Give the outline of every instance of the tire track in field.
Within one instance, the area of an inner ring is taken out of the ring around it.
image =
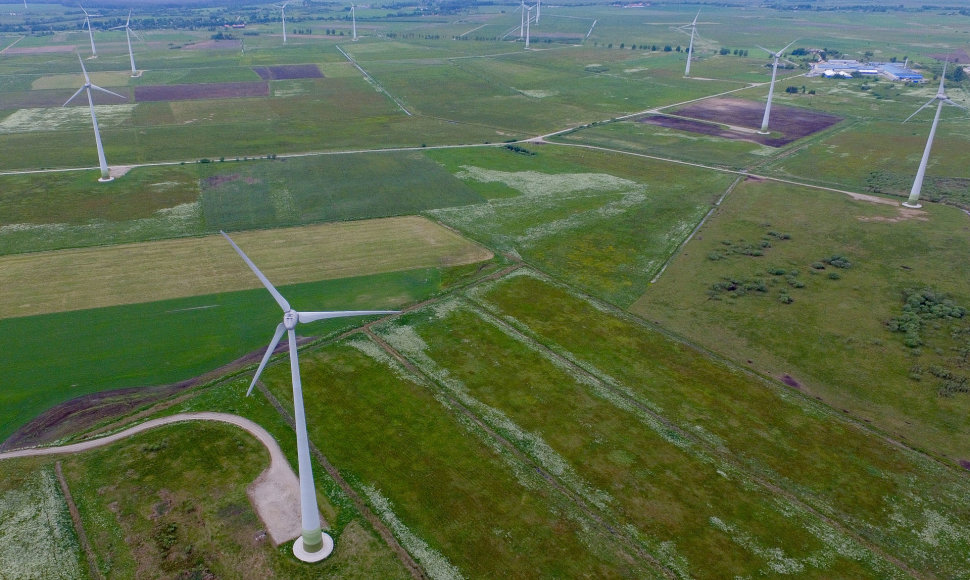
[[[436,386],[436,393],[444,397],[454,409],[456,409],[509,451],[524,464],[535,470],[551,487],[564,496],[612,537],[616,539],[635,556],[669,578],[677,578],[676,574],[651,554],[638,542],[623,530],[623,526],[611,521],[577,493],[561,482],[556,477],[519,449],[509,440],[497,432],[485,421],[455,398],[445,389],[407,357],[374,333],[369,326],[362,330],[372,341],[406,368],[412,374],[428,384]]]
[[[103,576],[97,564],[97,559],[86,533],[76,504],[72,496],[66,480],[62,471],[61,461],[59,459],[55,464],[55,473],[69,510],[72,521],[80,543],[86,557],[90,574],[96,580],[102,580]]]
[[[564,348],[565,354],[556,351],[540,341],[540,337],[529,334],[507,322],[492,306],[466,294],[471,304],[466,303],[466,308],[485,322],[494,326],[528,348],[531,344],[539,348],[546,359],[557,361],[579,375],[596,382],[600,386],[678,434],[692,444],[702,448],[713,457],[718,458],[749,478],[751,482],[782,498],[856,542],[909,576],[914,578],[933,577],[927,573],[921,574],[901,560],[890,554],[854,530],[820,511],[801,497],[753,471],[736,459],[730,450],[720,450],[711,443],[684,429],[672,420],[653,410],[638,399],[582,365]]]

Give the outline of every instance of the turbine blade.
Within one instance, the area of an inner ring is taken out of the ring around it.
[[[372,311],[342,311],[320,312],[298,312],[299,323],[307,323],[319,320],[337,318],[359,316],[396,314],[401,311],[381,310],[376,310]]]
[[[947,97],[944,101],[944,102],[950,105],[960,108],[964,110],[970,110],[965,106],[960,104],[953,101],[948,98]]]
[[[90,84],[91,88],[96,89],[102,92],[127,100],[129,98],[109,90],[103,88],[93,84]]]
[[[129,25],[132,12],[130,8],[128,17],[125,25],[126,29]]]
[[[800,39],[795,39],[779,51],[777,52],[780,54],[782,53]]]
[[[86,84],[90,84],[90,80],[83,63],[83,59],[81,59],[79,52],[78,54],[79,62],[81,66],[83,74],[84,75]]]
[[[904,120],[903,123],[907,122],[915,116],[924,109],[936,101],[936,96],[919,108],[911,115]]]
[[[225,232],[220,230],[220,232],[227,240],[255,274],[271,294],[285,313],[292,309],[286,299],[283,297],[249,258],[235,243]]]
[[[83,86],[67,100],[62,106],[66,106],[68,104],[82,92],[85,88],[85,86]]]
[[[758,45],[756,45],[756,47],[768,53],[769,55],[774,56],[775,54],[776,53],[762,46]]]
[[[248,389],[246,395],[248,397],[253,389],[264,368],[271,357],[281,339],[283,334],[286,330],[284,324],[280,323],[277,327],[273,337],[262,359],[260,364]]]
[[[697,25],[696,24],[697,20],[699,16],[700,11],[699,9],[693,20],[691,24],[692,27]]]

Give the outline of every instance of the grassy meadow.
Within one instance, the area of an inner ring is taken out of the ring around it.
[[[900,209],[923,149],[933,111],[902,121],[934,95],[943,53],[967,49],[966,15],[910,2],[879,11],[824,3],[811,10],[701,5],[690,78],[683,77],[693,5],[624,6],[570,1],[544,8],[524,51],[517,3],[418,10],[387,3],[357,9],[357,42],[343,5],[288,5],[286,45],[272,5],[143,9],[132,21],[145,40],[133,44],[140,76],[130,77],[124,33],[103,29],[123,23],[128,11],[107,6],[95,20],[96,60],[76,7],[0,4],[0,441],[66,400],[104,392],[89,410],[69,413],[36,441],[76,441],[152,417],[187,411],[220,411],[249,417],[273,434],[295,467],[290,370],[285,351],[272,358],[253,397],[244,397],[253,366],[279,320],[279,309],[217,232],[226,229],[298,309],[406,309],[389,319],[340,319],[300,328],[300,359],[318,499],[337,550],[322,564],[306,565],[267,540],[244,491],[266,465],[267,454],[253,438],[226,424],[177,424],[60,461],[91,550],[76,533],[51,459],[0,459],[0,577],[334,577],[347,578],[636,577],[960,578],[970,575],[970,454],[969,221],[968,171],[962,155],[970,139],[964,111],[946,108],[926,176],[923,210]],[[796,38],[793,48],[825,48],[831,57],[909,60],[929,81],[915,86],[873,78],[836,80],[807,77],[805,59],[779,73],[774,103],[842,117],[829,129],[777,148],[641,123],[641,114],[672,113],[687,102],[718,96],[764,102],[771,73],[764,47],[779,49]],[[61,104],[80,86],[79,53],[95,83],[127,96],[125,102],[99,95],[95,104],[113,182],[100,184],[86,103]],[[202,99],[138,100],[150,86],[207,85]],[[263,80],[255,68],[307,64],[323,77]],[[264,83],[267,95],[232,98],[215,83]],[[970,84],[948,80],[947,94],[962,105]],[[858,199],[823,187],[878,196]]]
[[[967,286],[967,217],[955,208],[933,205],[917,212],[903,213],[898,206],[857,201],[840,194],[816,192],[794,186],[749,181],[737,187],[661,278],[630,310],[735,360],[749,361],[746,366],[773,378],[792,377],[802,390],[877,426],[901,440],[950,461],[967,460],[968,402],[965,395],[939,396],[940,378],[912,372],[915,367],[943,366],[961,374],[962,319],[927,322],[925,345],[911,349],[904,345],[904,333],[890,331],[887,322],[902,314],[904,290],[930,287],[962,304],[970,304]],[[839,268],[823,261],[837,255],[845,256],[851,267]],[[823,214],[847,216],[844,220],[818,219]]]

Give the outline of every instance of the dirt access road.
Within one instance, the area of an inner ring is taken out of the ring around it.
[[[273,543],[277,545],[294,539],[301,534],[301,522],[298,479],[276,441],[267,431],[254,422],[236,415],[212,412],[200,412],[179,414],[151,420],[114,434],[101,438],[74,444],[56,447],[25,449],[0,453],[0,460],[12,458],[75,453],[110,444],[131,436],[160,426],[187,421],[216,421],[230,424],[243,428],[258,439],[270,452],[270,465],[247,487],[247,494]],[[328,525],[321,517],[325,529]]]

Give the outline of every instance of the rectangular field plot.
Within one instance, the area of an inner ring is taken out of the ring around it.
[[[215,99],[223,99],[268,96],[269,92],[268,84],[264,82],[237,82],[235,83],[209,83],[205,84],[136,86],[134,91],[135,101],[165,101]]]
[[[305,65],[290,65],[258,67],[253,67],[253,69],[263,80],[280,80],[310,78],[322,78],[323,76],[318,66],[311,64]]]
[[[605,421],[619,421],[621,410],[659,434],[689,457],[701,458],[733,481],[745,481],[746,495],[757,489],[775,498],[765,504],[776,505],[785,516],[775,521],[780,527],[768,537],[782,543],[803,529],[840,555],[866,564],[880,577],[889,569],[932,571],[943,576],[965,572],[964,554],[970,545],[970,509],[960,499],[970,492],[970,485],[960,473],[863,428],[810,399],[729,368],[618,313],[611,314],[531,276],[520,276],[502,281],[476,298],[490,312],[479,315],[521,344],[484,356],[509,339],[493,339],[495,346],[480,343],[487,332],[453,314],[419,332],[436,364],[464,382],[465,388],[495,402],[507,414],[518,408],[542,433],[558,425],[558,414],[541,415],[562,396],[567,408],[579,405],[582,397],[558,393],[569,380],[537,377],[539,365],[509,363],[511,383],[488,379],[479,365],[503,367],[519,351],[533,349],[574,376],[578,386],[606,402],[587,403],[588,420],[575,410],[558,443],[549,442],[564,455]],[[603,469],[623,469],[621,458],[648,471],[656,462],[617,453],[612,462],[606,434],[577,447],[576,470],[597,465],[586,453],[604,453]],[[710,524],[728,534],[737,545],[727,551],[734,553],[767,546],[735,519],[726,528],[710,519]],[[828,559],[781,546],[785,555],[802,563],[806,574]],[[620,496],[635,492],[624,476],[612,482]],[[617,428],[624,438],[643,436],[633,427]],[[611,414],[592,410],[608,403],[616,408]],[[770,525],[771,517],[758,517],[757,530]],[[673,489],[686,480],[683,476],[670,482]],[[710,512],[707,516],[728,522],[721,514]],[[541,387],[544,382],[556,385],[556,390]],[[709,481],[700,490],[712,489]],[[678,542],[681,554],[688,549]]]
[[[257,288],[259,282],[233,260],[234,252],[220,235],[128,245],[0,257],[0,284],[4,289],[0,318],[103,307]],[[428,267],[454,266],[491,259],[490,252],[423,218],[407,217],[371,221],[347,222],[281,230],[237,233],[234,237],[277,284],[291,284]]]
[[[302,378],[310,438],[395,531],[395,535],[432,577],[481,577],[541,575],[575,577],[589,574],[599,577],[660,577],[660,571],[628,553],[607,531],[579,509],[514,454],[497,443],[473,419],[396,364],[378,345],[362,337],[301,355]],[[262,379],[286,408],[292,406],[289,367],[283,364],[268,368]]]

